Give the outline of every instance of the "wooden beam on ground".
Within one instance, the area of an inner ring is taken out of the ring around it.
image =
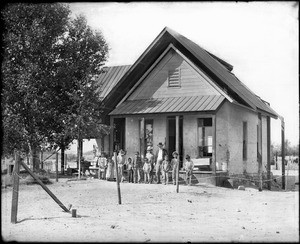
[[[116,181],[117,185],[118,199],[118,203],[121,204],[121,194],[120,189],[119,178],[118,173],[117,158],[117,154],[115,151],[114,154],[115,167],[116,171]]]
[[[13,187],[12,198],[11,217],[11,223],[16,224],[17,222],[18,201],[19,191],[19,181],[20,163],[20,157],[19,152],[17,152],[15,158],[15,163],[13,173]]]
[[[179,154],[179,116],[176,116],[176,150]],[[178,194],[179,190],[179,164],[180,158],[178,154],[177,172],[176,175],[176,191]]]
[[[20,161],[21,166],[23,166],[26,171],[34,178],[37,182],[50,196],[65,212],[70,212],[70,210],[63,205],[59,200],[48,188],[29,168],[23,161]]]

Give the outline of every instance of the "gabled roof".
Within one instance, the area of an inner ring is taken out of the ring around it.
[[[100,85],[100,96],[103,100],[105,98],[112,89],[119,81],[128,70],[131,66],[132,65],[123,65],[121,66],[117,66],[103,67],[103,71],[97,78],[98,81]]]
[[[208,76],[222,89],[226,90],[229,96],[233,98],[236,102],[249,107],[257,111],[264,112],[274,118],[278,118],[278,114],[266,103],[259,98],[238,79],[231,71],[233,66],[202,48],[190,40],[169,28],[165,27],[162,31],[138,59],[127,71],[124,75],[107,94],[103,101],[104,102],[108,113],[118,104],[125,95],[135,84],[138,80],[155,61],[168,46],[171,43],[186,56]]]

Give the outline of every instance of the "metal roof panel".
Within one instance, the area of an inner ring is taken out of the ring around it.
[[[110,115],[138,114],[161,113],[179,112],[202,111],[212,111],[218,108],[218,107],[222,102],[225,98],[220,95],[203,95],[205,96],[172,97],[156,99],[151,99],[129,100],[125,101],[110,113]]]

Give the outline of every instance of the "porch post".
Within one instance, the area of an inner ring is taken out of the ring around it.
[[[213,115],[212,120],[213,132],[213,136],[212,153],[212,158],[211,169],[213,173],[214,176],[216,176],[216,115]],[[217,185],[217,178],[215,178],[215,185]]]
[[[109,137],[109,151],[111,157],[112,155],[114,150],[113,146],[114,134],[114,121],[113,117],[110,117],[110,125],[111,127]]]
[[[144,159],[145,155],[145,119],[143,116],[140,121],[140,138],[141,142],[140,149],[141,150],[140,154],[142,159]]]
[[[271,117],[267,116],[267,180],[268,190],[271,190],[271,181],[270,183],[271,177],[271,145],[270,140],[271,136],[270,127],[270,118]]]
[[[179,116],[176,116],[176,145],[175,143],[176,147],[176,150],[178,153],[179,154],[179,120]],[[176,191],[178,194],[179,190],[179,166],[180,154],[179,156],[178,154],[178,162],[177,169],[176,184]]]
[[[259,191],[262,191],[262,122],[261,113],[258,113],[258,166],[259,184]]]

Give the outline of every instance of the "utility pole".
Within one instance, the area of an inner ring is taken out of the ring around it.
[[[281,148],[282,164],[282,189],[285,189],[286,184],[285,183],[285,126],[284,119],[281,115],[280,117],[281,123]]]

